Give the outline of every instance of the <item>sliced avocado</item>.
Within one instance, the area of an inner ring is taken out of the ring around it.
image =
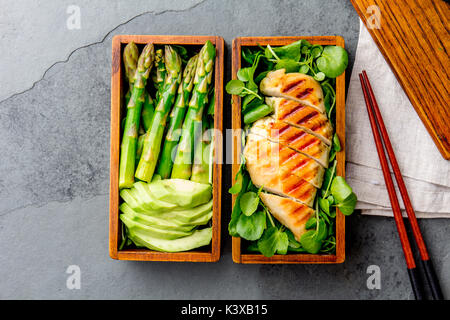
[[[139,181],[133,185],[133,190],[137,190],[135,192],[136,196],[134,197],[139,200],[137,201],[148,210],[152,210],[160,212],[167,211],[172,209],[176,209],[177,205],[172,203],[167,202],[156,199],[151,194],[147,183]]]
[[[122,203],[119,208],[121,212],[131,219],[137,222],[160,229],[167,230],[172,230],[186,232],[191,231],[195,226],[200,224],[187,224],[181,223],[175,220],[162,219],[156,216],[151,216],[136,212],[126,203]]]
[[[145,246],[150,249],[158,251],[169,252],[178,252],[191,250],[195,248],[201,247],[207,245],[211,242],[212,236],[212,228],[204,228],[206,229],[197,230],[193,233],[191,235],[173,240],[168,240],[158,239],[150,236],[143,233],[138,229],[134,230],[130,230],[129,237],[134,241],[136,245],[141,246]]]
[[[135,232],[145,235],[149,236],[156,239],[164,239],[169,240],[187,236],[193,233],[190,231],[186,231],[166,230],[160,229],[154,226],[149,226],[138,222],[132,219],[126,214],[120,214],[120,218],[127,227],[130,233]]]
[[[211,210],[210,212],[191,221],[190,220],[190,224],[196,226],[203,225],[209,222],[212,217],[213,212]]]
[[[139,212],[144,212],[148,210],[142,206],[140,202],[136,199],[134,194],[131,191],[131,189],[122,189],[120,192],[120,196],[134,211]]]
[[[153,197],[159,200],[175,204],[184,208],[192,208],[209,201],[212,196],[212,186],[208,184],[204,184],[182,179],[165,179],[150,183],[148,186]]]
[[[211,199],[210,201],[194,208],[187,209],[175,210],[163,213],[158,216],[162,219],[169,220],[175,220],[179,223],[183,225],[187,224],[191,224],[191,222],[204,216],[212,210],[213,202]]]

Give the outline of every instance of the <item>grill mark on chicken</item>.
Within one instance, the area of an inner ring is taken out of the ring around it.
[[[305,158],[304,159],[297,163],[293,166],[292,171],[294,171],[298,170],[307,164],[310,160]]]
[[[298,124],[302,124],[306,123],[310,120],[317,116],[318,114],[319,116],[319,112],[315,111],[313,111],[307,114],[302,118],[297,121]]]
[[[298,140],[303,138],[307,133],[304,131],[300,131],[299,129],[294,135],[290,137],[285,140],[288,144],[292,143]]]
[[[302,84],[305,80],[304,79],[300,79],[296,81],[295,81],[284,87],[283,87],[282,91],[283,93],[287,93],[295,89],[298,85]]]
[[[306,107],[306,106],[302,104],[298,104],[297,106],[293,108],[288,112],[287,113],[280,116],[280,120],[284,120],[284,119],[288,118],[297,112]],[[283,104],[285,104],[284,102]]]
[[[306,89],[302,91],[296,95],[296,98],[301,99],[305,98],[311,94],[314,90],[313,88],[306,88]]]
[[[270,131],[270,136],[274,137],[278,137],[282,135],[288,130],[290,129],[290,125],[288,124],[287,124],[282,127],[283,128],[277,129],[273,129],[274,126],[272,124]]]

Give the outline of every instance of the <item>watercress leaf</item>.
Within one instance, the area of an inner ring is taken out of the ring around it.
[[[327,198],[327,202],[328,201],[330,206],[331,206],[335,203],[335,199],[334,199],[333,195],[330,194]]]
[[[352,189],[347,183],[344,178],[340,176],[336,176],[333,180],[330,189],[331,193],[338,204],[342,202],[353,192]]]
[[[240,205],[241,209],[244,214],[244,215],[249,216],[253,214],[257,209],[259,202],[259,197],[255,192],[251,191],[244,193],[240,199]]]
[[[237,222],[236,230],[240,237],[251,241],[259,239],[262,235],[266,226],[266,214],[262,211],[258,211],[250,216],[242,215],[241,214]]]
[[[341,146],[339,138],[336,133],[335,133],[333,137],[333,149],[337,152],[339,152],[341,150]]]
[[[305,45],[301,47],[301,53],[303,54],[307,54],[309,51],[309,47]]]
[[[318,201],[319,206],[321,209],[322,210],[327,214],[331,213],[330,212],[330,207],[329,207],[330,205],[327,199],[321,198],[319,198]]]
[[[278,238],[277,249],[277,253],[279,254],[283,254],[283,255],[287,253],[289,245],[289,241],[288,236],[286,233],[287,232],[280,232],[279,230]]]
[[[310,253],[314,254],[318,253],[322,245],[322,241],[317,240],[317,235],[316,230],[309,230],[301,236],[300,241],[300,243],[305,250]]]
[[[240,197],[241,199],[241,194],[239,194],[236,199],[232,212],[230,221],[228,225],[228,229],[230,236],[234,236],[234,237],[238,236],[238,234],[236,228],[237,223],[239,218],[242,214],[239,203]]]
[[[257,242],[255,241],[254,241],[247,247],[247,251],[252,252],[260,252],[258,248]]]
[[[310,51],[311,55],[313,58],[317,58],[321,55],[323,51],[323,47],[320,45],[316,45],[312,47],[311,46]]]
[[[270,51],[269,46],[267,46],[264,51],[264,55],[267,59],[271,59],[273,56],[271,50]]]
[[[336,205],[340,210],[342,213],[343,214],[347,216],[352,214],[355,208],[357,202],[357,198],[355,193],[352,192],[349,196],[342,201],[340,202]]]
[[[304,64],[306,65],[301,65],[299,69],[300,74],[301,73],[306,74],[308,73],[310,69],[308,65]]]
[[[281,59],[283,60],[279,60],[275,66],[275,68],[276,70],[281,69],[285,69],[287,74],[288,73],[293,72],[297,72],[299,64],[295,60],[287,59]]]
[[[318,72],[314,75],[314,79],[317,81],[323,81],[325,78],[325,74],[322,72]]]
[[[269,257],[273,256],[277,252],[283,254],[287,252],[287,248],[289,244],[288,237],[286,233],[281,231],[276,227],[268,227],[264,232],[262,236],[258,241],[258,247],[260,251],[264,256]]]
[[[301,245],[295,238],[295,237],[292,232],[288,229],[286,229],[285,232],[287,234],[289,243],[289,249],[296,249],[300,247],[301,247]]]
[[[348,56],[347,51],[343,48],[339,46],[326,46],[323,51],[321,56],[317,58],[316,62],[318,69],[324,73],[327,77],[331,78],[335,78],[344,72],[348,65]]]
[[[240,207],[240,199],[245,191],[247,190],[248,186],[251,182],[249,177],[248,174],[244,174],[243,177],[242,187],[241,190],[236,198],[234,205],[232,210],[231,217],[228,227],[229,234],[232,236],[238,236],[236,229],[236,225],[239,217],[242,213],[242,211]]]
[[[329,221],[328,215],[321,210],[319,210],[319,214],[322,219],[328,224],[330,224],[330,219]]]
[[[254,95],[249,95],[245,96],[242,102],[242,109],[243,111],[246,110],[251,101],[252,101],[257,97]]]
[[[333,148],[330,152],[329,157],[329,161],[333,161],[335,159],[336,155],[336,152]]]
[[[336,172],[335,170],[336,166],[336,161],[334,161],[332,166],[330,166],[325,170],[324,179],[322,185],[323,187],[322,192],[322,196],[328,196],[327,192],[328,192]]]
[[[248,68],[242,68],[238,70],[237,75],[238,79],[244,82],[245,82],[249,81],[252,77],[252,68],[250,67],[246,67]]]
[[[324,92],[325,92],[324,99],[324,104],[327,115],[330,109],[331,109],[332,101],[332,93],[329,89],[325,89]],[[325,88],[327,88],[326,86]]]
[[[316,240],[320,242],[321,241],[327,238],[328,234],[328,232],[326,224],[324,221],[325,220],[320,219],[318,223],[317,233],[316,238]]]
[[[229,189],[229,193],[231,194],[235,194],[239,193],[242,189],[243,177],[242,171],[239,171],[236,176],[235,180],[235,184]]]
[[[278,229],[275,227],[268,227],[264,232],[262,236],[258,241],[258,248],[261,253],[266,257],[270,257],[274,255],[277,249],[278,245],[278,241],[277,237]]]
[[[311,216],[313,217],[309,218],[305,225],[305,229],[311,229],[316,227],[316,218],[315,216]]]
[[[248,82],[247,81],[246,88],[248,89],[255,92],[256,94],[258,90],[258,87],[254,82],[252,79]]]
[[[226,86],[226,90],[228,94],[236,95],[240,95],[244,89],[245,87],[244,83],[240,80],[235,79],[229,81]]]
[[[266,77],[266,76],[269,71],[268,70],[266,71],[261,72],[255,79],[254,78],[255,83],[259,83],[262,79]]]
[[[272,49],[275,53],[280,59],[289,59],[293,60],[297,62],[300,60],[301,51],[301,47],[303,42],[303,40],[299,40],[297,41],[284,46],[272,48]]]

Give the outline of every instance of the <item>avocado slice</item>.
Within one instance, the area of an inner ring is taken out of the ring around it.
[[[211,211],[206,214],[199,217],[198,218],[191,221],[190,220],[190,224],[196,226],[203,225],[209,222],[212,217],[213,212]]]
[[[167,211],[172,209],[176,209],[176,204],[171,203],[159,200],[154,198],[150,192],[148,186],[148,184],[141,181],[137,181],[133,186],[132,191],[136,195],[134,199],[138,199],[138,202],[141,202],[143,206],[149,210],[153,210],[161,212],[163,211]]]
[[[154,226],[149,226],[138,222],[132,219],[126,214],[120,214],[120,218],[127,228],[129,233],[136,232],[140,234],[148,236],[157,239],[161,239],[170,240],[179,238],[187,236],[192,234],[192,231],[187,231],[167,230],[161,229]]]
[[[157,181],[148,184],[151,194],[155,199],[172,203],[184,208],[192,208],[209,201],[212,196],[212,186],[208,184],[204,184],[182,179],[165,179]]]
[[[149,209],[144,208],[141,204],[135,197],[135,196],[131,191],[131,189],[122,189],[120,192],[120,196],[134,211],[139,212],[144,212],[148,210]]]
[[[213,202],[211,199],[210,201],[194,208],[186,209],[173,210],[168,212],[162,213],[158,216],[162,219],[175,221],[181,225],[192,224],[192,220],[193,221],[202,217],[209,213],[212,210]]]
[[[126,203],[122,203],[119,208],[122,213],[126,215],[130,219],[142,224],[160,229],[167,230],[172,230],[186,232],[191,231],[195,226],[200,224],[184,224],[174,220],[162,219],[156,216],[151,216],[136,212]]]
[[[143,233],[138,229],[129,230],[129,236],[137,246],[144,246],[150,249],[158,251],[169,252],[178,252],[191,250],[195,248],[201,247],[207,245],[211,242],[212,236],[212,228],[204,228],[206,229],[197,230],[193,233],[191,235],[180,238],[173,240],[167,240],[155,238]]]

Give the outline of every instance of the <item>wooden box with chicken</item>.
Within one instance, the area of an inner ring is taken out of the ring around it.
[[[353,212],[356,202],[356,196],[345,181],[345,70],[348,64],[348,55],[344,48],[344,39],[338,36],[322,36],[318,37],[243,37],[234,39],[232,55],[232,79],[225,88],[232,97],[232,127],[234,131],[233,150],[232,186],[229,191],[233,196],[233,208],[228,229],[233,238],[232,260],[237,263],[342,263],[345,259],[345,216]]]

